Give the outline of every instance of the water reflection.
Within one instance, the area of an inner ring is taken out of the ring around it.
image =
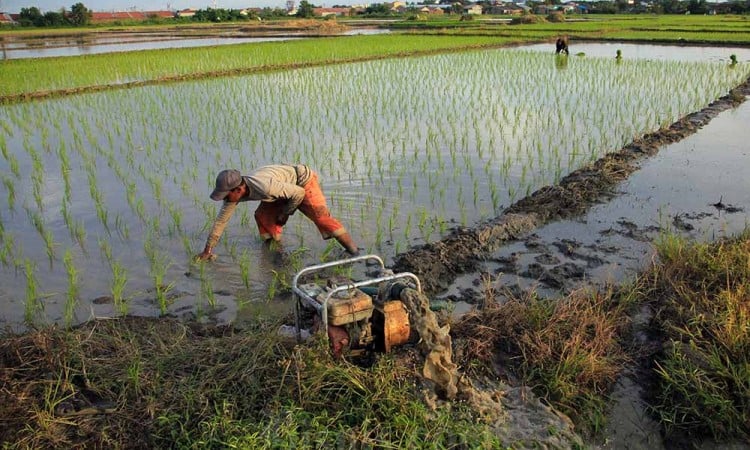
[[[567,68],[568,64],[568,55],[557,54],[555,58],[555,66],[557,70],[564,70]]]

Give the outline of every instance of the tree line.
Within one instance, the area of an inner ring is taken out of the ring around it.
[[[672,0],[638,1],[630,5],[627,0],[601,0],[590,2],[583,1],[578,4],[587,6],[587,12],[595,14],[635,13],[680,14],[705,14],[713,12],[721,13],[742,14],[750,13],[750,0],[734,0],[722,3],[715,3],[704,0]],[[69,10],[65,9],[43,12],[36,6],[21,9],[18,22],[22,26],[47,27],[74,26],[85,26],[91,23],[92,11],[80,2],[72,5]],[[180,18],[176,16],[174,20],[197,22],[231,22],[288,17],[289,13],[285,8],[267,8],[242,11],[237,9],[210,8],[198,10],[190,17]],[[367,16],[394,16],[400,14],[391,10],[389,3],[373,3],[357,14]],[[460,13],[462,4],[477,3],[487,7],[492,6],[493,0],[481,0],[473,3],[468,0],[427,0],[418,3],[423,4],[450,4],[459,7],[455,10]],[[296,13],[296,17],[313,17],[316,6],[306,0],[301,0]],[[553,5],[563,3],[559,0],[547,0],[537,2],[531,1],[526,3],[532,8],[537,4]],[[406,12],[411,12],[417,7],[416,3],[407,4]],[[162,20],[153,17],[153,21]]]
[[[87,25],[91,22],[92,12],[84,4],[79,2],[72,5],[68,11],[64,8],[58,11],[48,11],[44,13],[37,7],[22,8],[19,17],[19,24],[22,26],[35,26],[39,27],[54,26],[83,26]]]
[[[611,1],[581,2],[578,4],[587,5],[589,13],[611,14],[634,13],[677,14],[708,14],[714,12],[720,14],[724,13],[733,14],[745,14],[750,13],[750,0],[736,0],[725,2],[709,2],[705,0],[657,0],[648,2],[644,1],[637,1],[633,4],[629,4],[627,0],[615,0]]]

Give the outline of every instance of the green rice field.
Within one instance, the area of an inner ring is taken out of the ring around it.
[[[178,314],[189,309],[199,316],[214,313],[238,314],[273,297],[288,279],[284,271],[341,255],[336,243],[323,242],[312,224],[297,213],[284,229],[284,266],[263,248],[255,228],[252,203],[240,205],[216,251],[220,258],[212,264],[192,264],[192,256],[200,251],[220,205],[208,197],[218,170],[235,167],[246,173],[261,165],[281,162],[306,163],[318,171],[333,214],[343,222],[363,249],[390,258],[412,246],[438,239],[457,226],[471,226],[498,215],[511,203],[647,133],[702,108],[748,78],[750,67],[747,63],[661,61],[586,57],[561,60],[552,54],[518,49],[488,49],[397,59],[385,59],[114,90],[0,107],[0,198],[0,300],[3,325],[18,326],[52,322],[72,324],[94,317],[131,313],[151,315]]]

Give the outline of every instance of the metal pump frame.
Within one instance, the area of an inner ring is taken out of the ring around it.
[[[300,339],[301,327],[301,312],[300,310],[302,302],[316,310],[322,320],[323,330],[326,330],[328,325],[328,302],[334,294],[356,288],[378,284],[384,282],[407,278],[412,280],[415,284],[418,292],[422,293],[421,284],[417,276],[410,272],[406,272],[354,282],[343,286],[339,286],[329,291],[324,299],[322,303],[299,288],[298,283],[299,279],[304,275],[319,271],[333,267],[352,264],[363,261],[374,260],[379,264],[381,271],[385,269],[383,260],[378,256],[373,254],[369,254],[306,267],[299,271],[294,277],[292,281],[292,287],[293,297],[295,301],[295,324],[298,340]]]

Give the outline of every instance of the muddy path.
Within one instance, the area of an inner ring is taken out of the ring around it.
[[[741,104],[750,93],[750,79],[701,110],[687,115],[668,127],[642,136],[617,151],[608,154],[591,164],[575,171],[563,178],[558,185],[544,187],[508,207],[500,216],[471,228],[458,228],[442,240],[416,247],[394,257],[394,270],[412,272],[420,278],[427,293],[433,295],[444,292],[459,276],[477,271],[481,263],[501,247],[529,237],[533,231],[545,224],[581,216],[593,206],[616,196],[615,187],[640,167],[640,163],[646,158],[655,155],[661,147],[677,142],[695,133],[719,114]],[[557,277],[558,284],[569,278],[575,278],[577,274],[563,271]],[[623,221],[624,232],[636,233],[641,232]],[[555,287],[555,277],[550,277],[551,284]],[[574,245],[570,248],[564,251],[572,252]]]

